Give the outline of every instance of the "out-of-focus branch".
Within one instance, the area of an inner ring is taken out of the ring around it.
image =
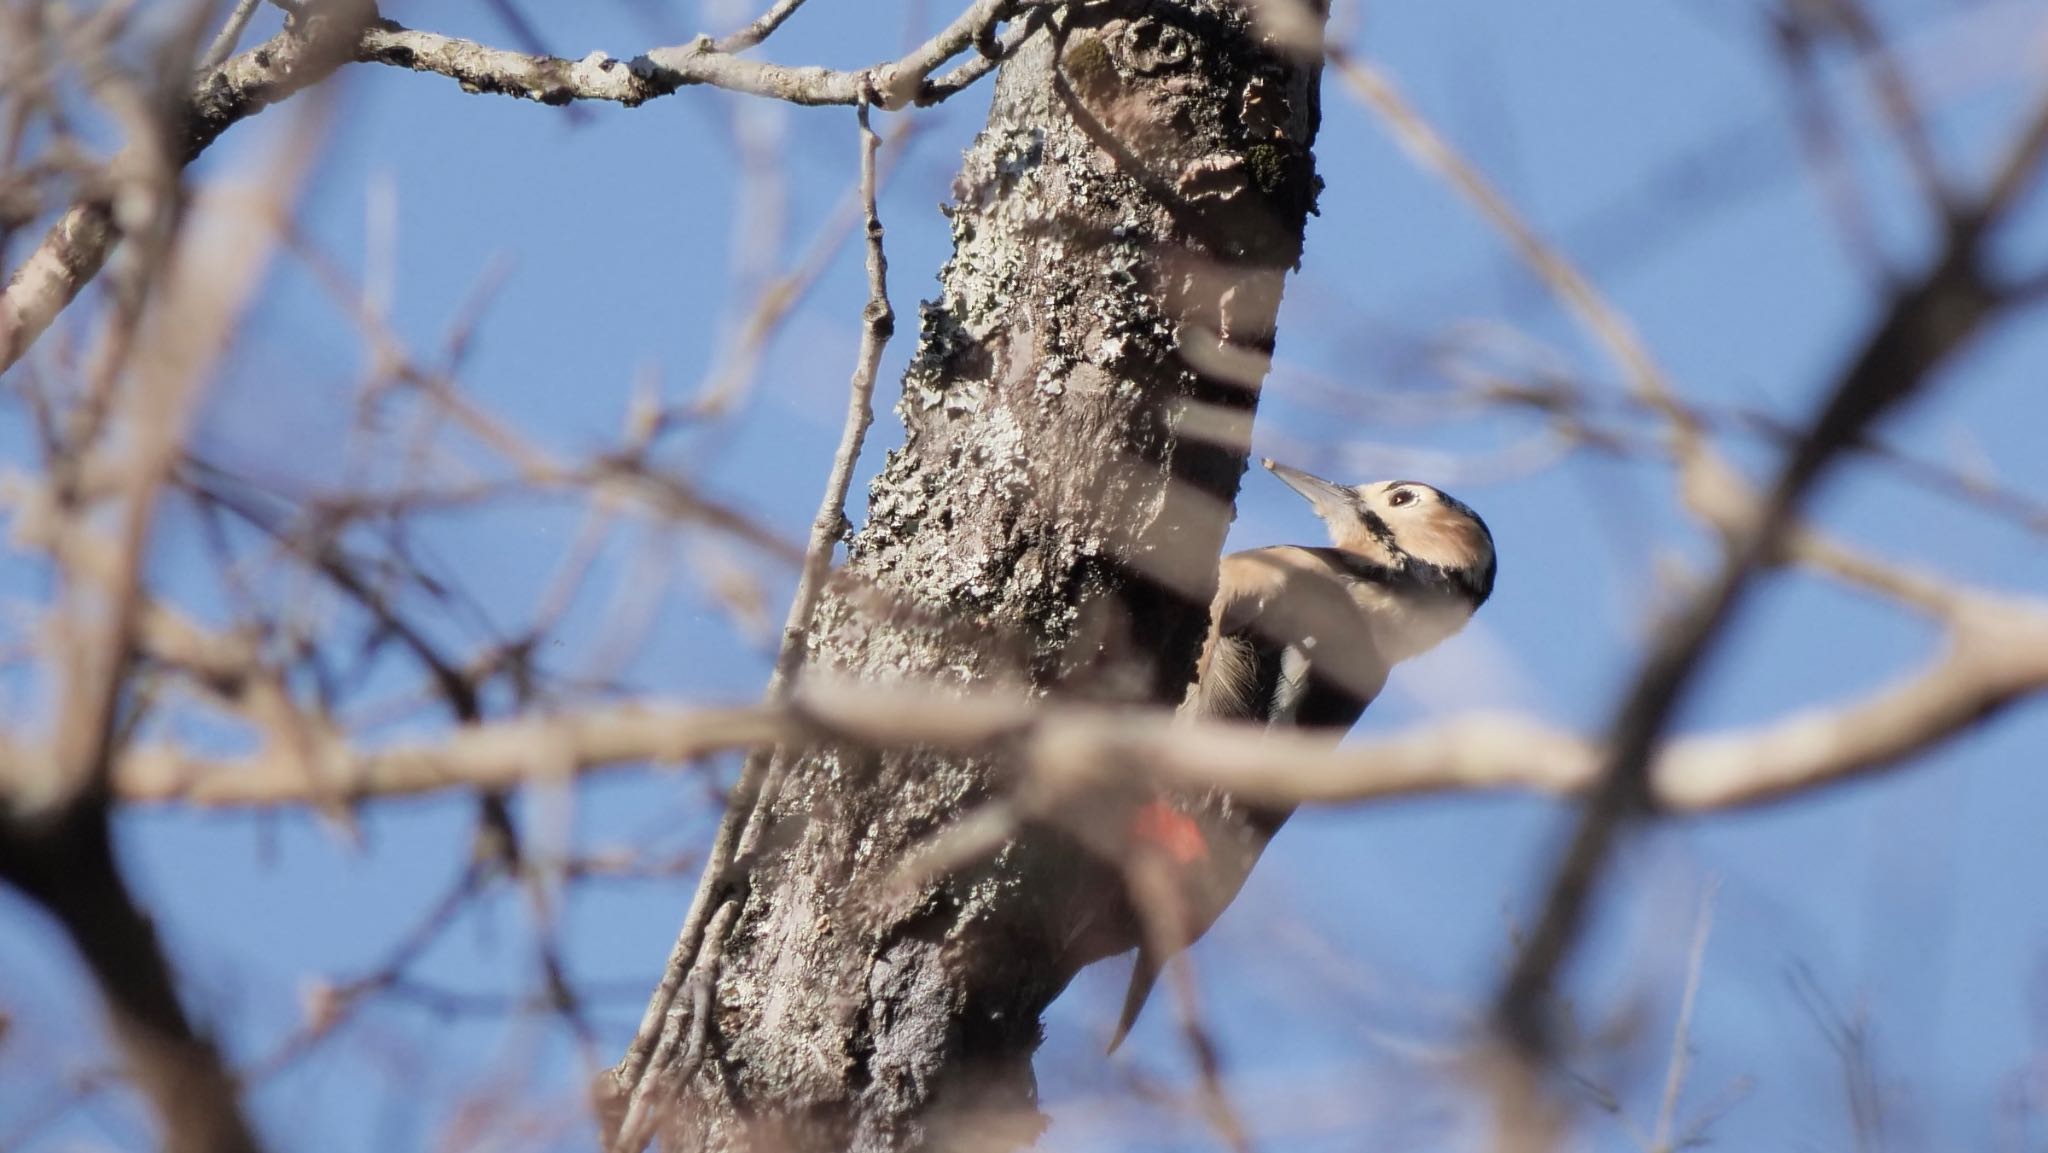
[[[2034,177],[2048,128],[2048,102],[2043,103],[2023,129],[1983,199],[1949,222],[1947,246],[1918,280],[1895,291],[1889,309],[1844,369],[1802,441],[1792,448],[1766,498],[1755,503],[1728,538],[1720,573],[1663,631],[1612,724],[1601,787],[1589,799],[1576,832],[1559,866],[1545,907],[1500,992],[1495,1010],[1504,1034],[1518,1052],[1539,1058],[1549,1049],[1549,996],[1556,974],[1574,945],[1600,875],[1620,833],[1634,817],[1655,807],[1649,772],[1654,748],[1673,713],[1760,572],[1776,554],[1813,487],[1832,463],[1884,414],[1915,393],[2007,303],[1984,275],[1982,243]]]
[[[774,710],[626,704],[588,708],[553,716],[528,716],[458,728],[439,738],[360,750],[329,736],[317,741],[306,759],[279,749],[237,758],[211,758],[168,744],[141,745],[125,753],[116,764],[114,788],[124,802],[179,802],[208,807],[268,806],[356,798],[400,797],[447,789],[506,788],[627,764],[681,762],[790,737],[793,719]],[[30,748],[7,749],[7,762],[17,766],[38,755]]]
[[[236,5],[200,59],[200,67],[205,70],[217,67],[232,54],[263,0],[237,0]]]
[[[254,200],[227,192],[194,205],[178,229],[168,186],[175,178],[175,161],[158,153],[147,210],[128,205],[125,222],[137,234],[137,256],[123,280],[130,299],[108,312],[90,385],[42,442],[52,485],[21,534],[49,552],[59,572],[57,600],[46,627],[57,678],[57,714],[34,748],[10,749],[4,759],[12,787],[0,808],[0,876],[59,921],[96,982],[128,1074],[155,1108],[164,1147],[179,1153],[255,1151],[259,1146],[220,1053],[179,1001],[174,968],[115,860],[112,826],[118,773],[133,714],[147,708],[128,691],[137,655],[154,642],[216,667],[234,655],[149,602],[144,579],[159,504],[218,357],[234,332],[273,250],[271,223],[283,216],[311,159],[308,147],[288,150]],[[147,154],[145,142],[165,139],[165,126],[136,123],[131,149]]]
[[[171,1153],[255,1153],[259,1146],[240,1107],[219,1050],[192,1025],[179,1001],[171,968],[148,916],[138,907],[114,860],[108,805],[87,800],[38,817],[0,822],[0,876],[31,898],[61,924],[105,997],[113,1034],[123,1053],[126,1074],[155,1107],[161,1126],[162,1148]]]
[[[1422,161],[1468,197],[1624,370],[1638,398],[1665,417],[1686,503],[1724,535],[1726,558],[1719,575],[1663,633],[1617,716],[1605,754],[1609,766],[1562,863],[1541,918],[1509,977],[1497,1006],[1504,1032],[1519,1051],[1539,1056],[1547,1051],[1546,993],[1573,940],[1616,835],[1631,817],[1661,804],[1653,749],[1683,692],[1761,568],[1784,555],[1798,509],[1818,477],[1886,411],[1921,388],[1936,369],[2009,301],[1980,274],[1980,245],[2035,178],[2048,145],[2048,111],[2030,119],[1977,204],[1943,217],[1948,245],[1918,281],[1899,288],[1885,315],[1839,379],[1827,405],[1793,445],[1770,494],[1761,498],[1714,452],[1693,416],[1621,316],[1571,263],[1534,233],[1509,203],[1372,69],[1333,49],[1330,59],[1356,93]],[[1927,582],[1905,573],[1893,578],[1857,554],[1802,528],[1793,552],[1857,583],[1939,611]],[[1967,631],[1956,625],[1957,652],[1966,652]]]
[[[945,28],[905,57],[861,70],[838,70],[814,66],[786,66],[739,56],[729,46],[704,35],[685,45],[656,49],[627,62],[597,51],[579,60],[514,52],[383,21],[364,32],[356,59],[445,75],[458,81],[466,90],[519,97],[556,105],[589,99],[635,106],[690,86],[703,85],[805,105],[852,105],[871,93],[876,104],[890,111],[937,97],[926,82],[938,68],[978,43],[995,44],[994,30],[1020,6],[1020,0],[979,0]],[[758,42],[745,40],[752,29],[733,38],[742,49]]]
[[[1036,0],[979,0],[939,33],[902,58],[861,70],[791,67],[741,57],[707,36],[625,62],[597,52],[579,61],[508,51],[380,20],[367,0],[300,5],[283,32],[205,72],[194,86],[178,142],[181,163],[189,163],[232,124],[322,80],[351,58],[447,75],[473,91],[513,95],[551,103],[601,99],[633,106],[696,84],[810,105],[858,103],[866,97],[887,110],[944,99],[987,70],[987,58],[934,83],[931,74],[970,48],[997,59],[1015,46],[1011,38],[995,36],[999,26],[1021,7],[1036,7]],[[120,235],[110,198],[98,197],[77,203],[52,226],[42,243],[11,276],[0,300],[0,372],[12,366],[100,269]],[[797,5],[783,4],[762,19],[787,14]]]
[[[1456,719],[1395,736],[1332,747],[1312,737],[1119,713],[1037,710],[1020,702],[951,706],[925,699],[814,685],[799,698],[808,715],[834,732],[867,740],[972,748],[1002,739],[1032,769],[1022,807],[1050,816],[1097,781],[1093,774],[1142,770],[1180,788],[1220,788],[1251,803],[1348,803],[1444,792],[1515,789],[1562,795],[1580,793],[1598,779],[1602,752],[1594,741],[1521,718],[1483,715]],[[1660,812],[1704,813],[1772,802],[1901,764],[2022,700],[2048,694],[2048,605],[1975,595],[1959,605],[1945,652],[1912,675],[1861,699],[1748,729],[1671,741],[1650,758],[1649,789]]]
[[[322,80],[348,60],[368,7],[357,3],[311,5],[278,35],[200,75],[180,120],[177,163],[188,164],[231,125]],[[0,373],[11,367],[98,272],[121,235],[111,197],[97,197],[76,203],[51,228],[41,243],[12,275],[0,297]]]
[[[889,745],[1010,749],[1030,770],[1024,808],[1074,797],[1097,784],[1094,771],[1145,771],[1178,788],[1222,788],[1251,802],[1358,803],[1433,793],[1514,789],[1569,796],[1586,789],[1599,775],[1599,744],[1523,717],[1478,715],[1335,748],[1316,738],[1178,720],[1167,713],[1076,709],[1017,701],[937,699],[922,693],[811,684],[786,707],[712,708],[651,704],[600,707],[556,716],[489,722],[432,740],[341,756],[326,784],[363,799],[526,781],[644,763],[681,761],[756,744],[829,738]],[[1669,741],[1651,758],[1647,776],[1654,804],[1663,812],[1701,813],[1773,802],[1895,766],[1935,748],[2009,706],[2048,694],[2048,604],[1954,589],[1946,597],[1949,637],[1941,654],[1913,674],[1857,700],[1741,730]],[[136,749],[117,765],[115,786],[125,800],[231,806],[289,806],[319,798],[297,766],[262,757],[222,761],[160,747]],[[6,760],[17,764],[30,750],[10,749]]]
[[[1595,340],[1608,350],[1627,377],[1635,396],[1667,417],[1681,456],[1693,452],[1700,439],[1695,421],[1679,403],[1675,390],[1626,317],[1603,296],[1577,267],[1530,226],[1502,193],[1407,102],[1390,79],[1375,68],[1333,45],[1327,51],[1328,59],[1357,97],[1381,118],[1423,166],[1438,173],[1470,202],[1553,291]]]
[[[1813,3],[1789,4],[1770,17],[1780,52],[1787,60],[1797,104],[1796,120],[1822,191],[1850,237],[1853,252],[1879,277],[1889,274],[1870,227],[1870,213],[1855,180],[1839,127],[1828,111],[1827,86],[1820,67],[1822,49],[1837,41],[1855,55],[1863,77],[1930,215],[1940,219],[1952,208],[1951,191],[1912,81],[1871,13],[1860,0],[1819,0]]]

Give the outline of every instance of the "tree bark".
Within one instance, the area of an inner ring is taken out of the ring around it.
[[[908,436],[871,488],[868,520],[819,608],[805,674],[1024,692],[1098,701],[1177,702],[1192,673],[1285,275],[1296,263],[1319,185],[1312,166],[1321,55],[1267,39],[1238,0],[1122,0],[1065,8],[1002,65],[988,125],[966,156],[949,212],[956,246],[937,300],[921,307],[920,342],[897,407]],[[905,894],[890,889],[896,869],[925,838],[1004,786],[1000,761],[840,747],[810,750],[781,764],[768,825],[725,944],[701,1055],[663,1125],[671,1149],[1001,1149],[1032,1140],[1042,1126],[1031,1067],[1043,1011],[1080,966],[1137,941],[1117,869],[1050,825],[1018,836],[994,860]]]

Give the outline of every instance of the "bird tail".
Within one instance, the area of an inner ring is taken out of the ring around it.
[[[1105,1054],[1113,1055],[1128,1035],[1155,985],[1160,973],[1160,965],[1149,950],[1141,945],[1137,951],[1131,976],[1119,1021]]]

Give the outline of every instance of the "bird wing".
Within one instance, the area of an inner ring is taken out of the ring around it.
[[[1338,570],[1316,551],[1285,546],[1233,553],[1223,559],[1209,630],[1182,714],[1202,719],[1290,724],[1342,733],[1358,718],[1384,683],[1386,670],[1373,649],[1372,637]],[[1249,810],[1225,801],[1222,812],[1199,812],[1211,858],[1186,870],[1190,907],[1181,911],[1186,942],[1198,939],[1235,896],[1267,842],[1291,813],[1291,808]],[[1146,939],[1139,946],[1110,1053],[1119,1047],[1147,1001],[1167,958]]]
[[[1215,720],[1262,720],[1280,675],[1281,646],[1256,627],[1268,604],[1286,592],[1288,568],[1278,557],[1279,549],[1264,549],[1232,554],[1223,559],[1216,598],[1212,604],[1208,635],[1198,661],[1196,678],[1181,711],[1189,716]]]
[[[1387,668],[1344,573],[1319,550],[1282,546],[1236,553],[1224,558],[1209,630],[1182,713],[1203,719],[1256,721],[1348,730],[1386,682]]]

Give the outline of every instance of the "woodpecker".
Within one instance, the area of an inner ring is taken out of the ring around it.
[[[1330,531],[1333,547],[1276,546],[1238,552],[1223,558],[1209,629],[1181,714],[1192,718],[1296,726],[1340,739],[1385,685],[1391,666],[1427,651],[1460,630],[1493,590],[1497,563],[1490,530],[1473,509],[1430,485],[1401,479],[1346,487],[1266,458],[1263,466],[1309,502]],[[1178,944],[1183,949],[1201,936],[1234,898],[1264,848],[1294,807],[1252,806],[1213,796],[1189,807],[1158,800],[1138,809],[1132,839],[1167,863],[1179,901]],[[1150,940],[1140,946],[1111,1053],[1127,1035],[1171,951],[1161,955]]]

